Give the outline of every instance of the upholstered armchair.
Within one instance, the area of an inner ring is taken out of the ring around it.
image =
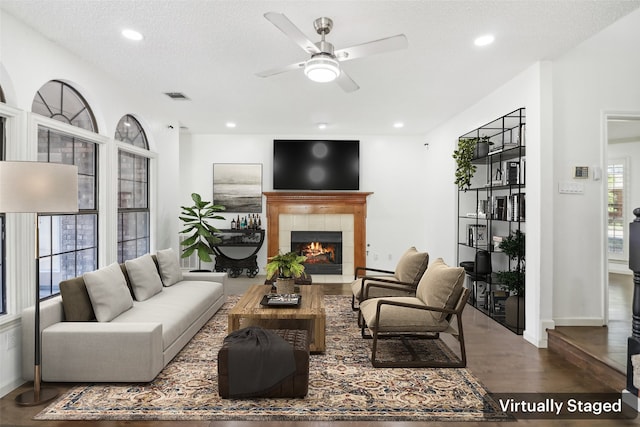
[[[360,302],[367,298],[386,296],[402,296],[413,295],[420,279],[426,270],[429,262],[429,256],[427,252],[418,252],[415,247],[411,247],[400,257],[394,271],[388,270],[364,267],[356,267],[354,280],[351,285],[352,293],[352,310],[357,310]],[[381,286],[369,288],[372,283],[385,286]],[[367,272],[378,273],[382,274],[367,275]],[[361,272],[366,275],[360,276]]]
[[[373,339],[371,360],[374,367],[466,367],[466,357],[461,316],[469,295],[469,290],[463,286],[465,275],[464,269],[460,267],[448,267],[440,257],[429,266],[419,282],[414,296],[386,297],[367,299],[360,303],[360,309],[362,333],[364,338],[366,329],[370,331]],[[430,339],[438,339],[442,333],[451,334],[459,343],[460,359],[445,361],[438,361],[416,355],[412,361],[382,361],[377,358],[378,340],[384,338],[420,337]]]

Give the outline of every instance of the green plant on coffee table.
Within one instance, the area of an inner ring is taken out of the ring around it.
[[[515,262],[515,266],[512,270],[506,271],[501,271],[497,273],[500,284],[506,286],[513,295],[523,296],[525,289],[525,234],[519,230],[515,230],[500,243],[499,247],[511,260]]]
[[[212,262],[211,254],[214,254],[213,248],[217,243],[222,242],[220,238],[215,235],[220,231],[208,222],[211,220],[224,220],[225,218],[216,214],[226,208],[221,205],[215,205],[211,202],[202,200],[202,197],[196,193],[190,194],[195,205],[189,206],[181,206],[182,212],[179,218],[183,221],[186,228],[179,233],[191,234],[188,238],[181,242],[181,245],[185,247],[182,254],[182,258],[189,257],[192,253],[196,252],[198,256],[199,262]]]
[[[271,279],[275,274],[277,278],[296,278],[302,276],[305,268],[304,261],[306,261],[306,257],[298,254],[292,251],[284,254],[280,252],[275,256],[269,258],[266,265],[267,279]]]

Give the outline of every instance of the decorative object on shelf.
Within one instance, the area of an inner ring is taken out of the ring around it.
[[[65,213],[78,212],[78,166],[52,163],[9,161],[1,161],[0,166],[0,212],[7,213]],[[34,362],[34,377],[33,390],[28,390],[16,396],[15,401],[19,406],[34,406],[53,400],[59,393],[54,387],[41,387],[41,355],[39,258],[38,254],[39,242],[38,216],[35,215],[34,225],[35,241],[35,281]]]
[[[217,163],[219,164],[213,164],[213,204],[225,206],[227,211],[231,212],[250,213],[262,213],[262,164]]]
[[[473,162],[474,159],[482,158],[487,156],[489,152],[489,146],[493,144],[488,136],[484,136],[480,138],[460,138],[458,142],[458,148],[454,151],[453,156],[457,163],[455,184],[462,190],[470,189],[471,179],[476,171],[476,166]]]
[[[476,165],[471,162],[474,158],[477,138],[461,138],[458,142],[458,148],[454,151],[453,156],[457,165],[455,175],[456,178],[454,182],[460,190],[466,190],[470,188],[471,184],[471,179],[476,171]]]
[[[289,294],[294,292],[295,282],[295,278],[301,276],[304,272],[306,257],[293,252],[288,252],[284,254],[280,252],[277,256],[270,257],[266,266],[267,276],[267,281],[277,274],[276,286],[279,294]]]
[[[515,267],[507,271],[501,271],[497,273],[498,281],[510,290],[510,295],[505,302],[505,312],[507,325],[520,329],[524,328],[524,303],[525,281],[525,234],[518,230],[516,230],[508,236],[502,239],[499,245],[500,249],[515,263]]]
[[[211,220],[224,220],[224,217],[217,215],[217,213],[225,210],[225,207],[221,205],[216,205],[208,201],[203,201],[200,195],[192,192],[191,197],[194,202],[194,206],[181,206],[182,210],[180,218],[183,221],[186,228],[180,232],[185,234],[192,233],[190,237],[181,242],[181,245],[185,247],[182,254],[182,258],[188,258],[193,252],[197,252],[198,258],[199,270],[201,266],[201,262],[212,262],[211,255],[215,253],[213,248],[216,244],[221,242],[220,238],[215,235],[220,231],[208,222]]]

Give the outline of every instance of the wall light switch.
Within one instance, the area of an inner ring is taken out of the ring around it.
[[[560,194],[584,194],[584,183],[580,182],[574,182],[566,181],[564,182],[559,182],[558,186],[558,190]]]

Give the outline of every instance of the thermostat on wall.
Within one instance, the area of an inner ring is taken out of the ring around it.
[[[579,179],[584,179],[588,178],[589,174],[589,167],[587,166],[575,166],[574,173],[574,178]]]

